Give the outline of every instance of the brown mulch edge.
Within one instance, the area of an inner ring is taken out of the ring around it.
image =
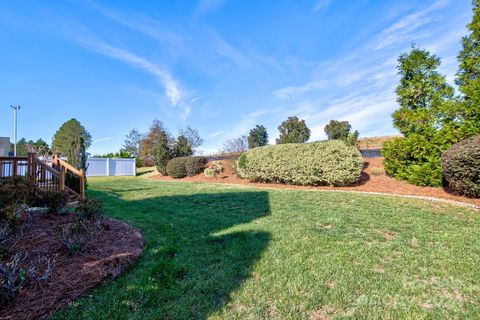
[[[89,240],[89,249],[78,255],[68,255],[65,249],[58,239],[58,227],[70,223],[72,215],[62,216],[50,216],[34,212],[31,225],[15,243],[11,249],[12,252],[28,252],[28,260],[39,256],[56,259],[56,264],[50,278],[43,283],[39,283],[35,287],[21,290],[13,303],[9,305],[0,311],[0,319],[45,319],[81,296],[87,291],[108,279],[116,278],[139,258],[143,250],[144,242],[139,230],[119,221],[111,219],[105,219],[101,221],[100,230]]]
[[[267,183],[251,181],[241,178],[233,171],[230,160],[219,160],[224,166],[224,171],[216,177],[205,177],[203,173],[192,177],[188,177],[180,179],[176,179],[158,174],[149,176],[150,179],[170,181],[183,181],[200,182],[223,183],[233,185],[240,185],[264,188],[312,190],[323,191],[352,192],[366,194],[396,196],[421,199],[429,201],[438,201],[480,209],[480,199],[476,198],[471,198],[455,194],[444,188],[426,187],[416,186],[403,181],[399,181],[380,172],[383,170],[383,158],[364,158],[364,168],[359,182],[353,185],[344,187],[316,186],[307,186],[289,185],[277,183]],[[211,165],[210,162],[207,166]]]

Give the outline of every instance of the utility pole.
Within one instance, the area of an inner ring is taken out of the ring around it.
[[[14,116],[14,157],[18,156],[17,155],[17,113],[19,109],[20,111],[21,106],[15,106],[11,105],[12,110],[13,108]]]

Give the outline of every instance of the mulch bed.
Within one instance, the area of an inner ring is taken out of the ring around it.
[[[39,256],[56,259],[56,264],[51,276],[45,283],[39,284],[34,288],[22,289],[13,303],[0,311],[0,319],[46,319],[59,309],[66,306],[72,301],[107,279],[115,278],[139,258],[143,249],[143,239],[139,231],[122,222],[110,219],[102,220],[100,229],[90,240],[89,250],[78,255],[68,255],[57,237],[58,227],[66,224],[72,220],[72,215],[60,216],[50,216],[34,212],[31,226],[26,230],[11,248],[11,252],[27,252],[29,258]]]
[[[224,171],[216,177],[211,178],[206,176],[202,173],[193,177],[188,177],[181,179],[174,179],[170,177],[157,174],[151,177],[154,179],[207,182],[249,185],[260,187],[299,189],[337,190],[382,193],[411,196],[415,196],[435,198],[467,203],[476,206],[480,206],[480,199],[470,198],[457,195],[444,188],[424,187],[416,186],[390,177],[385,174],[378,174],[378,171],[383,169],[383,158],[364,158],[365,165],[360,180],[357,184],[346,187],[313,186],[296,186],[272,183],[264,183],[252,182],[246,179],[239,178],[232,168],[230,160],[223,160],[219,161],[224,165]]]

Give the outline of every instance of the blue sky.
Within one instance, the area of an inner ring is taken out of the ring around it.
[[[291,114],[305,119],[312,132],[311,140],[324,139],[323,127],[331,119],[348,120],[364,137],[395,134],[390,115],[397,107],[394,90],[398,82],[395,66],[398,55],[408,50],[412,43],[430,50],[442,58],[441,72],[453,83],[461,37],[467,34],[466,25],[471,20],[471,0],[400,1],[396,0],[288,0],[262,1],[234,0],[154,1],[0,1],[0,136],[13,136],[11,104],[19,104],[23,107],[19,114],[19,136],[29,139],[43,138],[49,143],[54,133],[63,122],[75,116],[92,134],[94,142],[89,151],[94,154],[116,151],[121,147],[125,134],[132,128],[146,131],[154,118],[162,120],[174,135],[188,124],[198,129],[205,140],[203,150],[207,153],[217,151],[226,139],[245,134],[258,123],[267,126],[272,144],[278,133],[277,126]]]

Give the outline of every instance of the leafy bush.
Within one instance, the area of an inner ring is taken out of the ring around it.
[[[339,186],[351,184],[356,182],[360,176],[363,166],[363,160],[361,154],[355,147],[346,145],[344,142],[336,140],[322,142],[317,142],[306,144],[291,144],[273,145],[261,147],[249,150],[240,157],[238,163],[238,171],[241,177],[251,179],[255,179],[270,182],[280,182],[289,184],[308,185],[335,185]]]
[[[451,189],[461,194],[472,197],[480,197],[480,135],[475,137],[464,140],[454,145],[443,154],[441,162],[445,179]]]
[[[386,141],[382,150],[382,154],[384,157],[384,166],[387,174],[391,175],[397,179],[404,180],[410,183],[421,186],[441,186],[442,182],[442,172],[440,164],[440,149],[441,144],[426,139],[422,135],[414,134],[404,138],[397,138],[391,141]]]
[[[195,157],[188,157],[185,161],[186,171],[188,176],[193,176],[198,174],[202,172],[202,171],[205,167],[206,163],[208,162],[206,157],[202,157],[199,156]]]
[[[69,197],[68,193],[64,191],[56,192],[48,191],[42,194],[42,199],[44,203],[47,208],[47,213],[53,215],[58,215],[64,213],[66,205],[68,201],[68,197]]]
[[[166,170],[167,175],[172,177],[175,178],[183,178],[187,176],[187,172],[185,164],[185,158],[181,157],[177,158],[172,159],[167,163]]]
[[[215,177],[223,171],[223,166],[220,161],[215,161],[212,166],[209,167],[204,170],[204,175],[207,177]]]
[[[17,177],[13,178],[0,178],[0,208],[11,205],[16,204],[24,204],[31,205],[35,203],[36,201],[34,184],[29,180],[23,177]]]
[[[77,208],[76,206],[75,212],[80,219],[92,220],[96,220],[100,218],[104,215],[104,211],[103,202],[98,199],[89,198],[80,199]]]
[[[204,157],[179,157],[171,159],[167,164],[167,167],[166,171],[168,176],[175,178],[183,178],[187,176],[193,176],[201,172],[204,168],[208,160]]]

